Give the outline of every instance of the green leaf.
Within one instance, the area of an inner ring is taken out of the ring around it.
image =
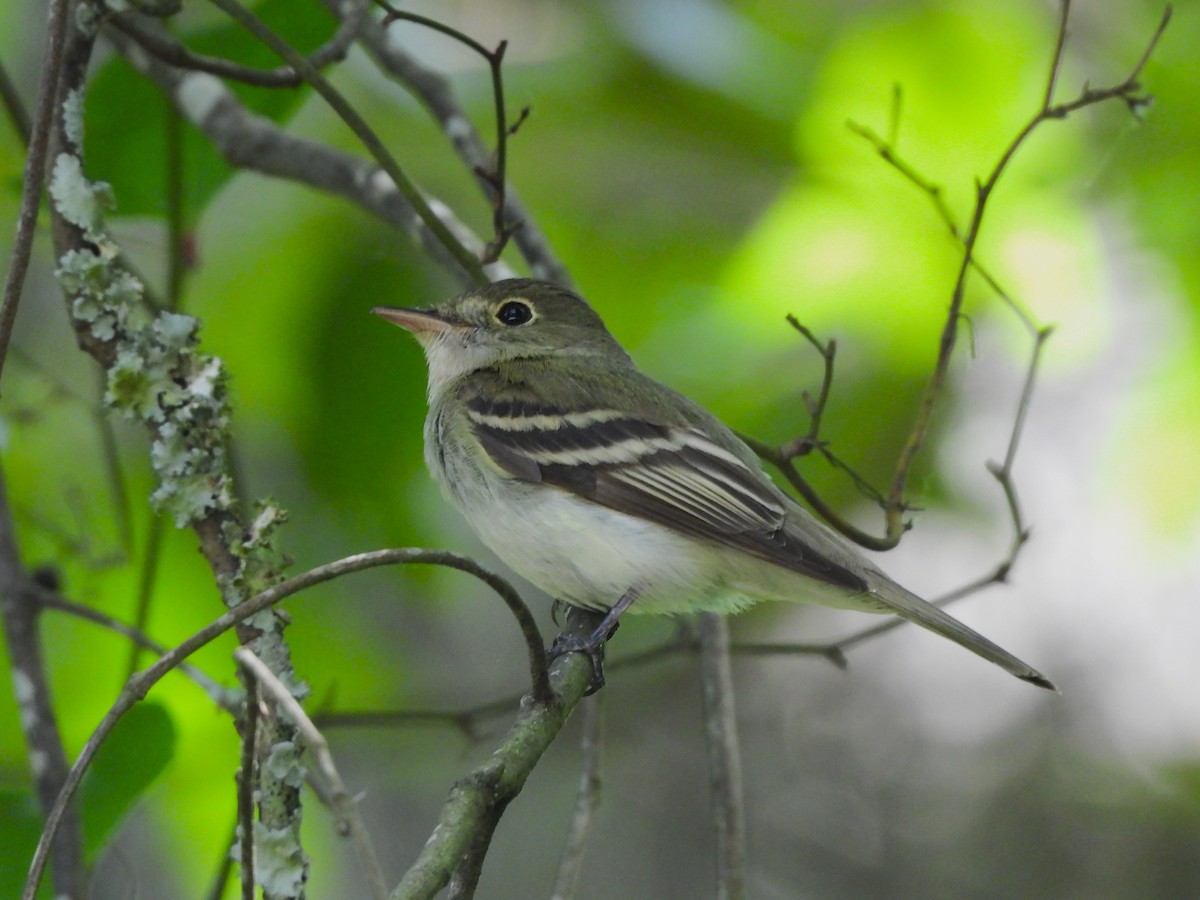
[[[161,704],[142,702],[126,713],[97,753],[80,787],[80,805],[89,860],[94,859],[121,820],[173,758],[176,741],[176,729],[169,714]]]

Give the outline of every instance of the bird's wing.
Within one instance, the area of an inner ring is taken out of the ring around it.
[[[663,525],[690,536],[745,551],[764,560],[855,593],[868,590],[864,577],[818,551],[797,529],[787,527],[788,510],[783,497],[762,474],[694,427],[660,424],[614,409],[568,410],[514,398],[475,395],[467,400],[467,417],[478,440],[494,462],[509,475],[522,481],[551,485],[608,508]]]

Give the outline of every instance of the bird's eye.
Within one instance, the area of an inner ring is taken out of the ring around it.
[[[533,313],[529,305],[520,301],[508,301],[501,306],[496,313],[497,320],[507,326],[518,326],[528,323],[533,317]]]

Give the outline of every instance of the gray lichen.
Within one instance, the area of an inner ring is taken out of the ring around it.
[[[156,312],[146,301],[143,283],[120,263],[118,248],[104,230],[104,214],[113,207],[111,191],[106,184],[90,182],[84,175],[78,157],[64,153],[57,156],[49,192],[59,214],[82,231],[88,247],[69,251],[60,258],[56,276],[72,298],[73,317],[97,340],[114,345],[113,361],[107,372],[106,404],[122,415],[149,424],[155,436],[150,456],[160,484],[150,498],[156,508],[171,515],[181,528],[213,511],[230,509],[233,501],[224,442],[229,423],[221,362],[197,350],[197,319],[172,312]]]

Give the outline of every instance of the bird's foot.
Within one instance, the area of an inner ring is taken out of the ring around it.
[[[549,662],[572,652],[579,652],[587,655],[592,667],[592,678],[585,696],[595,693],[606,683],[603,671],[604,645],[613,635],[619,626],[619,619],[641,592],[641,588],[636,586],[628,589],[613,607],[609,609],[594,630],[585,637],[568,634],[559,634],[547,652]]]
[[[592,676],[584,696],[592,695],[606,684],[603,668],[605,643],[612,632],[604,633],[599,628],[585,637],[567,634],[558,635],[547,652],[548,661],[552,662],[560,657],[573,653],[582,653],[588,658],[592,669]]]

